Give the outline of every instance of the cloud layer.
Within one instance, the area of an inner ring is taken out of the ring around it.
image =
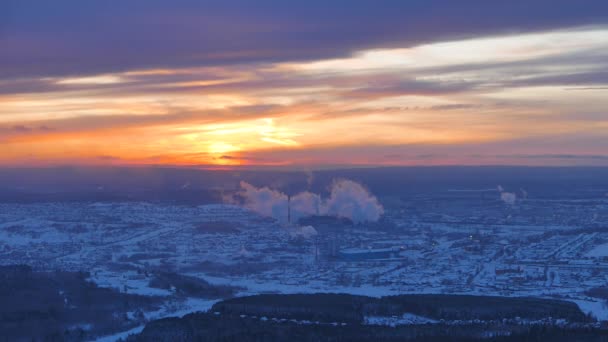
[[[10,0],[0,2],[0,165],[96,164],[103,163],[127,164],[311,166],[354,165],[475,164],[608,165],[608,156],[603,148],[608,142],[608,72],[608,2],[596,0],[483,1],[477,0],[291,2],[277,1],[182,1],[137,0],[119,3],[107,2]]]
[[[351,52],[374,47],[411,46],[434,41],[516,31],[544,30],[586,24],[605,23],[608,18],[608,4],[598,0],[551,0],[492,2],[480,0],[450,1],[446,0],[402,1],[310,1],[297,3],[280,1],[178,1],[136,0],[118,4],[111,2],[86,2],[71,0],[50,3],[43,0],[7,0],[0,5],[0,45],[4,46],[0,59],[0,77],[43,75],[95,74],[133,69],[186,67],[274,61],[314,60],[347,55]]]

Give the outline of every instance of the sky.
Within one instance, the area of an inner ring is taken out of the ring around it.
[[[258,166],[299,167],[414,165],[608,165],[608,3],[604,0],[533,0],[489,1],[485,0],[261,1],[163,1],[1,0],[0,5],[0,166],[101,165],[159,165],[216,167]]]

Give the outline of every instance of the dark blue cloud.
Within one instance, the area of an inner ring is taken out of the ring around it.
[[[407,46],[439,40],[501,33],[551,29],[608,22],[608,2],[601,0],[522,0],[500,1],[476,0],[405,0],[293,1],[186,1],[132,0],[128,1],[34,0],[2,0],[0,6],[0,77],[11,78],[23,76],[85,74],[119,71],[137,68],[196,66],[272,61],[303,60],[342,56],[362,48],[394,46]]]

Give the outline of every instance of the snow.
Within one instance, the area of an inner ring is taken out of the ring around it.
[[[577,304],[583,313],[587,314],[590,313],[597,319],[601,321],[608,320],[608,306],[605,301],[601,300],[595,300],[591,299],[585,300],[577,299],[575,300],[570,300]]]
[[[365,317],[365,324],[370,325],[382,325],[389,326],[406,325],[429,324],[435,324],[439,322],[439,321],[409,313],[406,313],[401,316],[373,316]]]
[[[102,337],[95,340],[95,341],[100,342],[114,342],[120,339],[126,339],[129,335],[133,334],[137,334],[144,330],[145,325],[141,325],[141,326],[136,327],[127,331],[107,336]]]
[[[193,299],[177,299],[173,291],[149,288],[154,269],[174,269],[179,273],[204,279],[213,284],[222,284],[242,287],[241,296],[265,293],[350,293],[376,297],[399,294],[432,293],[520,296],[559,298],[576,301],[584,312],[591,312],[599,319],[608,319],[603,302],[591,299],[584,293],[588,288],[606,286],[608,263],[599,257],[608,256],[608,231],[587,231],[570,234],[543,234],[581,227],[588,214],[562,215],[564,219],[537,214],[534,222],[527,220],[515,210],[508,211],[513,218],[505,219],[503,213],[493,214],[480,209],[466,215],[444,214],[434,209],[414,217],[391,211],[387,213],[402,230],[397,232],[358,226],[348,230],[338,241],[341,255],[399,250],[399,258],[376,260],[326,260],[323,256],[323,244],[334,240],[320,229],[313,241],[294,238],[294,233],[313,232],[312,228],[280,225],[240,207],[225,205],[184,206],[141,203],[49,203],[29,205],[0,204],[0,264],[26,263],[40,269],[86,270],[98,286],[114,288],[129,293],[166,297],[166,301],[160,311],[143,313],[147,319],[181,315],[197,310],[206,310],[212,301]],[[219,221],[235,228],[231,233],[208,233],[198,228],[205,224]],[[556,205],[548,202],[526,201],[519,206],[532,208]],[[370,322],[391,321],[393,317],[370,317]],[[419,321],[413,317],[399,317],[394,323]],[[498,274],[497,270],[518,269],[522,272]],[[577,223],[567,223],[579,215]]]
[[[585,254],[586,256],[591,257],[608,257],[608,243],[606,244],[598,245]]]
[[[188,298],[183,302],[179,303],[175,307],[171,306],[166,306],[162,309],[156,312],[149,313],[145,313],[146,318],[149,320],[153,320],[170,317],[182,317],[185,315],[195,312],[207,312],[213,305],[220,300],[211,300],[192,298]],[[145,325],[142,325],[126,331],[98,338],[96,341],[101,342],[113,342],[119,340],[117,339],[125,338],[132,334],[138,334],[144,329]]]

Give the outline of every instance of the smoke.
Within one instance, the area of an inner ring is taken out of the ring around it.
[[[348,180],[340,180],[333,183],[330,198],[325,202],[326,214],[342,217],[347,217],[357,223],[367,221],[373,222],[378,220],[384,211],[382,207],[375,196],[371,195],[361,184]]]
[[[515,204],[517,200],[517,196],[515,193],[507,192],[502,192],[501,195],[501,199],[505,204],[509,205],[513,205]]]
[[[287,222],[287,195],[269,188],[268,187],[258,188],[246,182],[241,181],[240,184],[242,191],[238,194],[245,198],[245,207],[264,216],[273,217],[282,222]]]
[[[323,202],[320,196],[316,194],[306,191],[308,192],[303,192],[296,195],[291,198],[291,207],[292,217],[296,220],[303,216],[318,215],[322,212]]]
[[[516,204],[517,200],[518,200],[517,195],[516,193],[508,192],[506,192],[504,188],[500,185],[497,185],[497,190],[500,194],[500,199],[506,204],[511,206]],[[524,191],[526,190],[521,189],[524,198],[527,197],[527,192]]]
[[[377,221],[384,212],[383,208],[378,199],[360,184],[349,180],[339,180],[332,183],[329,198],[323,199],[320,195],[306,191],[291,197],[291,217],[293,223],[302,217],[314,215],[328,215],[347,218],[356,223]],[[241,190],[237,195],[244,199],[244,206],[262,215],[275,218],[282,223],[288,223],[288,196],[281,192],[266,187],[258,188],[246,182],[240,182]],[[234,203],[234,199],[228,201]]]
[[[308,188],[310,189],[314,180],[314,175],[312,171],[308,170],[309,171],[305,171],[306,179]]]

